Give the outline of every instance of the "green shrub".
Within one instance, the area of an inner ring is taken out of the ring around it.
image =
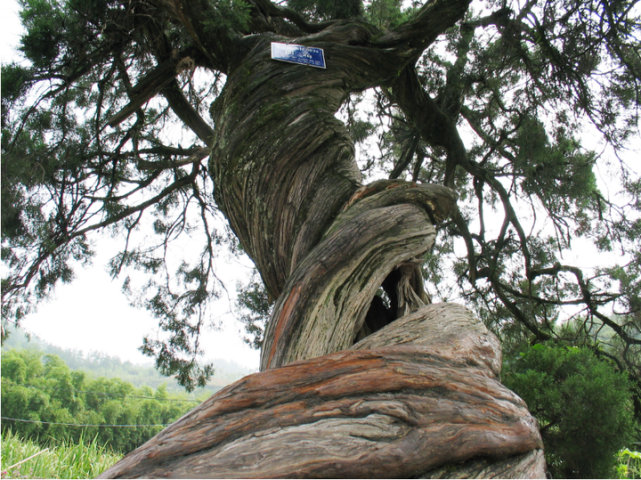
[[[543,439],[548,467],[554,478],[609,478],[613,475],[616,462],[616,453],[625,446],[632,433],[633,422],[631,386],[625,375],[616,372],[612,365],[595,357],[591,350],[574,347],[553,347],[542,345],[536,345],[521,354],[518,360],[505,362],[503,383],[524,399],[533,415],[537,418]]]
[[[617,453],[617,459],[618,463],[616,469],[616,478],[625,479],[637,479],[641,478],[641,452],[631,451],[626,448]]]

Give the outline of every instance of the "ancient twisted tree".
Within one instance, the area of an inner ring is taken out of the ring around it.
[[[261,277],[245,304],[255,306],[249,328],[262,348],[261,371],[224,389],[103,474],[108,477],[425,476],[542,476],[545,471],[540,433],[524,402],[500,384],[501,344],[493,331],[514,343],[572,336],[589,343],[606,327],[614,340],[599,353],[634,371],[639,343],[638,257],[605,273],[619,282],[619,291],[605,291],[600,273],[587,279],[580,268],[560,263],[556,256],[575,235],[591,235],[603,250],[616,240],[625,253],[637,247],[639,182],[621,162],[629,204],[620,207],[601,194],[592,171],[597,159],[571,135],[580,121],[590,121],[612,147],[621,148],[633,130],[641,71],[632,2],[480,2],[435,0],[403,9],[398,1],[289,1],[285,6],[269,1],[157,1],[27,2],[22,15],[28,30],[21,48],[33,64],[3,66],[3,259],[12,271],[3,282],[3,322],[19,318],[59,280],[71,279],[70,259],[90,256],[90,232],[108,228],[125,234],[125,250],[111,262],[115,274],[133,264],[153,275],[141,298],[171,337],[146,341],[144,347],[166,374],[176,374],[188,388],[204,382],[211,369],[197,365],[198,335],[208,320],[207,301],[217,294],[212,259],[218,244],[227,242],[249,255]],[[180,264],[175,283],[152,280],[154,275],[168,275],[164,247],[198,221],[206,245],[194,265]],[[477,313],[455,303],[431,303],[426,284],[439,291],[447,258],[453,257],[452,236],[462,237],[466,253],[448,267]],[[272,42],[323,49],[325,68],[272,60]],[[159,248],[129,245],[151,210],[154,232],[162,237]],[[575,330],[554,326],[564,305],[582,305]],[[375,125],[354,107],[372,91],[370,113],[381,120]],[[178,120],[192,132],[179,142],[165,131]],[[624,306],[618,319],[603,313],[604,305]],[[221,234],[213,222],[220,212],[231,230]],[[487,206],[499,209],[498,228],[491,226]],[[544,215],[550,224],[537,225],[536,214]]]

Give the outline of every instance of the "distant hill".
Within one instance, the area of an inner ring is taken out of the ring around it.
[[[85,356],[82,351],[66,349],[49,344],[37,336],[28,334],[20,328],[9,327],[9,336],[2,347],[4,349],[36,349],[48,354],[53,354],[59,357],[73,370],[84,370],[96,377],[118,378],[131,383],[138,388],[146,385],[155,389],[165,383],[169,392],[184,392],[183,387],[179,386],[175,379],[163,376],[151,366],[140,365],[98,352],[93,352]],[[254,371],[235,362],[223,359],[214,359],[215,374],[205,388],[194,390],[194,398],[202,399],[206,393],[213,394],[221,388],[249,374],[254,373]]]

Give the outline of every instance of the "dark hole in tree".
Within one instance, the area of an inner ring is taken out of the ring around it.
[[[397,285],[400,278],[400,273],[398,269],[394,269],[386,278],[383,282],[377,293],[373,298],[363,324],[361,328],[354,339],[354,344],[386,326],[398,318],[397,312],[398,308]]]

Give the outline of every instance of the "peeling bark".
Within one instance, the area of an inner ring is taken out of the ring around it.
[[[454,205],[456,195],[450,190],[439,186],[410,184],[406,182],[383,182],[375,188],[368,188],[369,197],[360,190],[335,221],[317,247],[313,249],[290,277],[276,305],[265,335],[262,352],[261,369],[273,368],[298,360],[311,358],[351,347],[362,325],[373,296],[392,270],[410,260],[425,253],[433,244],[436,232],[429,218],[445,216]],[[411,310],[410,303],[418,307],[425,303],[409,284],[409,276],[405,273],[398,285],[403,312]]]

